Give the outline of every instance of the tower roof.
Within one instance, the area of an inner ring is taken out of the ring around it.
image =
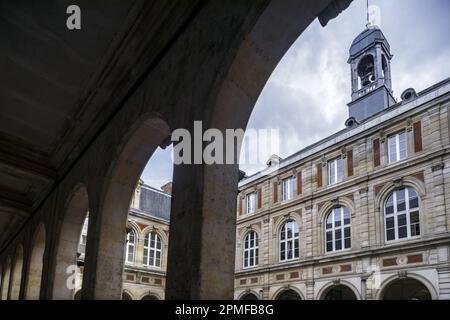
[[[350,47],[350,59],[351,59],[359,55],[363,51],[377,43],[381,43],[385,48],[388,53],[390,52],[390,48],[389,44],[381,30],[378,26],[372,25],[367,28],[360,33],[353,41]]]

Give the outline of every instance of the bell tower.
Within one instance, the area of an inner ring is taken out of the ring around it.
[[[393,56],[390,52],[390,46],[379,27],[368,23],[366,29],[357,36],[350,47],[348,63],[351,65],[351,84],[352,88],[351,101],[348,105],[349,111],[349,117],[354,119],[359,122],[387,108],[396,102],[393,96],[391,77],[391,69],[390,62]]]

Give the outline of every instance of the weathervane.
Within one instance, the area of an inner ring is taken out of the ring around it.
[[[369,15],[369,0],[366,0],[366,17],[367,21],[366,24],[366,28],[369,28],[371,24],[370,22]]]

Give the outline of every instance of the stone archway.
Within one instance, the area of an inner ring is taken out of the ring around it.
[[[410,278],[405,278],[403,279],[397,279],[392,281],[386,285],[382,292],[381,297],[382,300],[431,300],[432,296],[429,290],[423,283],[416,279]]]
[[[302,300],[301,296],[294,290],[290,289],[282,291],[277,297],[276,300]]]
[[[32,247],[31,258],[30,258],[27,276],[26,291],[25,298],[28,300],[38,300],[40,297],[40,293],[42,277],[43,263],[44,263],[43,258],[46,246],[46,232],[44,224],[41,223],[37,228],[34,236],[31,243]]]
[[[259,300],[257,296],[254,293],[250,292],[245,294],[238,300]]]
[[[159,145],[165,148],[165,144],[171,133],[167,123],[159,114],[151,114],[138,121],[123,140],[123,145],[117,148],[118,155],[115,162],[110,167],[109,173],[103,187],[101,207],[98,212],[90,216],[87,242],[85,266],[83,278],[83,299],[122,299],[122,277],[123,269],[127,219],[133,194],[142,172],[150,158]]]
[[[83,186],[79,186],[71,195],[65,208],[65,212],[60,225],[61,225],[55,260],[55,270],[53,286],[53,299],[64,299],[68,300],[72,299],[74,288],[68,288],[66,281],[67,282],[69,274],[67,272],[70,267],[74,268],[73,272],[75,272],[77,264],[77,252],[80,235],[85,218],[89,208],[88,194],[87,189]]]
[[[322,295],[321,300],[357,300],[357,298],[353,290],[347,286],[342,284],[338,285],[334,285],[329,287]]]
[[[14,262],[14,268],[12,273],[11,274],[11,290],[10,294],[11,300],[18,300],[20,296],[20,290],[22,281],[23,259],[23,249],[22,245],[19,245],[16,250],[16,252]]]
[[[133,300],[132,295],[125,291],[123,291],[122,296],[122,300]]]

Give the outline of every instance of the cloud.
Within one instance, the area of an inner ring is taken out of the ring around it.
[[[366,11],[366,1],[356,0],[346,10],[323,29],[316,19],[287,52],[274,71],[257,101],[247,128],[262,129],[279,129],[280,137],[279,156],[286,157],[309,145],[342,129],[348,116],[347,104],[350,100],[350,68],[347,63],[349,47],[354,38],[365,28]],[[447,39],[447,32],[450,28],[448,13],[450,9],[450,0],[413,0],[405,1],[379,0],[370,3],[381,8],[381,29],[391,45],[391,51],[394,55],[391,65],[394,96],[398,98],[406,88],[412,87],[420,91],[448,77],[448,62],[450,55],[450,45]],[[172,176],[172,167],[167,157],[160,156],[158,150],[144,171],[143,177],[146,182],[157,187],[161,186],[163,181],[169,181]],[[251,174],[265,167],[265,161],[270,157],[269,152],[259,165],[240,165],[241,169]],[[254,147],[248,152],[256,152]]]

